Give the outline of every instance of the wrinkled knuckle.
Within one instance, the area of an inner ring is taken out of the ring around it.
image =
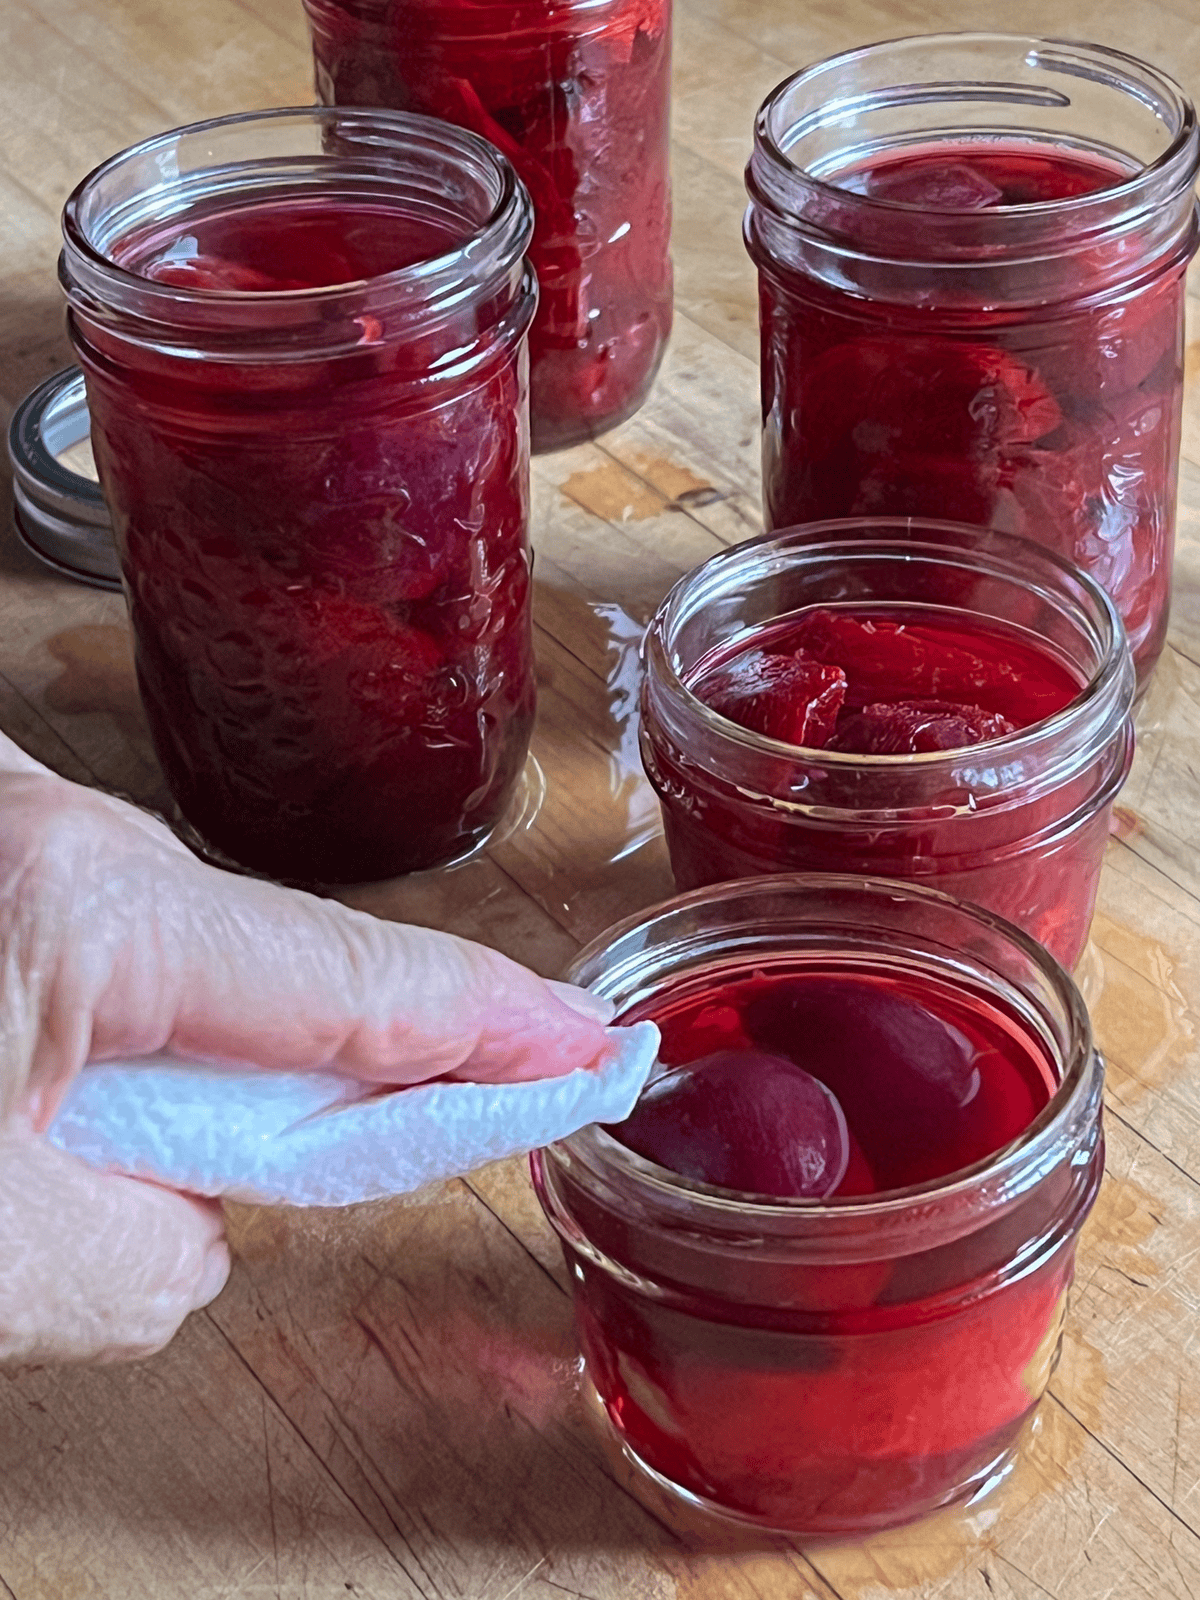
[[[92,853],[96,845],[97,805],[86,792],[57,780],[32,776],[7,779],[0,789],[0,857],[9,868],[22,869],[24,874],[40,880],[51,879],[72,871],[82,852]]]

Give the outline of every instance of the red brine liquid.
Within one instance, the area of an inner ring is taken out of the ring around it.
[[[769,1250],[691,1255],[676,1273],[664,1235],[598,1205],[566,1181],[569,1210],[593,1247],[624,1269],[613,1274],[572,1249],[579,1323],[590,1373],[617,1431],[644,1465],[705,1502],[763,1524],[815,1534],[860,1533],[920,1514],[987,1483],[1040,1398],[1053,1365],[1072,1256],[1052,1226],[1066,1180],[1060,1172],[1043,1179],[1007,1212],[924,1249],[890,1243],[881,1226],[877,1252],[857,1247],[807,1261]],[[651,1016],[662,1030],[661,1060],[672,1070],[652,1085],[627,1122],[608,1131],[638,1153],[701,1183],[719,1182],[732,1158],[760,1195],[860,1204],[910,1186],[948,1179],[1021,1138],[1057,1088],[1055,1068],[1028,1024],[993,998],[906,968],[782,957],[708,970],[626,1013],[626,1023]],[[831,1194],[815,1199],[803,1164],[796,1152],[829,1151],[831,1097],[844,1117],[845,1162]],[[729,1094],[723,1067],[709,1085],[712,1063],[740,1062],[741,1095]],[[791,1106],[778,1087],[789,1069],[797,1079]],[[694,1166],[701,1133],[708,1137],[707,1171]],[[653,1296],[638,1291],[639,1277],[657,1284]]]
[[[988,296],[986,268],[973,263],[966,289],[944,263],[929,268],[929,294],[889,295],[885,260],[869,279],[841,288],[759,251],[766,521],[771,528],[844,515],[925,515],[996,528],[1037,540],[1080,566],[1109,591],[1124,619],[1142,687],[1166,639],[1182,386],[1184,263],[1174,250],[1115,289],[1104,285],[1113,268],[1112,252],[1093,261],[1083,248],[1066,260],[1039,304],[1014,306]],[[1124,181],[1126,170],[1089,155],[1008,144],[964,141],[888,157],[827,177],[839,189],[885,203],[859,222],[880,259],[899,240],[910,255],[924,214],[957,212],[965,249],[974,212],[983,230],[1001,209],[1063,203]]]
[[[602,0],[602,4],[547,6],[539,0],[500,5],[465,0],[305,0],[313,37],[318,92],[328,104],[384,106],[423,113],[471,129],[504,153],[526,185],[535,205],[536,227],[529,255],[539,280],[539,304],[530,335],[532,447],[541,451],[579,442],[621,421],[642,404],[661,359],[672,316],[668,139],[670,0]]]
[[[849,1159],[823,1198],[892,1190],[941,1178],[984,1159],[1020,1135],[1047,1103],[1055,1087],[1053,1071],[1023,1025],[980,998],[932,983],[928,975],[848,975],[843,967],[825,972],[776,966],[747,977],[725,976],[671,991],[671,995],[620,1018],[627,1023],[650,1017],[661,1029],[659,1062],[672,1070],[650,1087],[628,1121],[609,1130],[625,1144],[674,1171],[684,1171],[673,1149],[691,1121],[718,1132],[713,1161],[727,1161],[730,1146],[742,1160],[744,1181],[734,1186],[713,1166],[685,1174],[704,1182],[780,1197],[806,1197],[800,1181],[766,1182],[779,1150],[827,1139],[825,1109],[799,1085],[790,1094],[775,1094],[776,1113],[758,1123],[748,1123],[781,1061],[824,1086],[844,1115]],[[659,1086],[689,1076],[698,1084],[684,1118],[648,1117]],[[706,1095],[703,1083],[709,1064],[724,1057],[737,1058],[740,1092],[729,1097],[724,1116],[712,1112],[726,1103],[720,1088]]]
[[[460,856],[485,836],[503,811],[523,764],[534,713],[522,372],[511,348],[482,363],[466,385],[421,396],[435,350],[419,329],[408,340],[365,311],[356,345],[332,358],[304,350],[305,330],[286,360],[239,354],[237,329],[269,324],[287,293],[360,283],[458,249],[466,231],[446,217],[350,198],[284,196],[205,209],[123,237],[110,253],[121,266],[162,286],[220,294],[229,329],[223,359],[209,348],[190,361],[125,344],[107,351],[101,329],[84,357],[98,464],[113,514],[130,601],[142,698],[169,786],[185,817],[206,843],[238,863],[282,879],[319,884],[382,878]],[[472,305],[441,340],[469,348],[480,341],[481,311]]]

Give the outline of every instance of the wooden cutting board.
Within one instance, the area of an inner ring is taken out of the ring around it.
[[[519,1162],[490,1169],[415,1202],[320,1214],[230,1210],[237,1261],[228,1289],[157,1358],[135,1367],[0,1377],[0,1595],[22,1600],[251,1600],[257,1596],[454,1600],[916,1600],[1181,1600],[1200,1591],[1200,1064],[1200,396],[1189,382],[1172,643],[1141,718],[1141,751],[1121,804],[1084,977],[1109,1065],[1109,1173],[1084,1239],[1063,1357],[1017,1473],[989,1503],[863,1544],[810,1551],[721,1535],[640,1491],[593,1426],[582,1396],[564,1272]],[[770,86],[806,60],[874,38],[998,22],[984,0],[678,0],[674,165],[678,317],[665,369],[644,412],[601,442],[536,462],[533,492],[541,714],[522,812],[485,856],[455,872],[355,892],[356,905],[480,938],[551,974],[605,924],[671,890],[655,807],[641,776],[630,721],[637,630],[678,573],[758,528],[756,310],[753,275],[739,237],[752,112]],[[9,0],[0,11],[0,403],[7,414],[30,386],[69,360],[54,272],[60,202],[89,167],[139,137],[201,116],[313,98],[300,0]],[[55,769],[153,804],[163,792],[136,694],[122,600],[63,583],[26,556],[6,525],[0,529],[0,725]],[[1200,14],[1193,0],[1009,0],[1000,25],[1099,40],[1148,56],[1200,91]]]

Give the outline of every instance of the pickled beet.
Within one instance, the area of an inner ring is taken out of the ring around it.
[[[903,982],[836,976],[806,977],[746,986],[739,997],[744,1024],[757,1047],[785,1054],[819,1079],[836,1097],[880,1189],[898,1188],[940,1177],[978,1161],[1021,1133],[1049,1097],[1045,1068],[1013,1032],[958,999],[918,990]]]
[[[757,633],[754,641],[698,665],[689,687],[703,702],[743,727],[797,745],[864,754],[902,754],[962,748],[1009,734],[1064,708],[1078,692],[1078,683],[1053,657],[999,630],[990,631],[974,619],[945,619],[919,608],[901,617],[878,607],[816,608]]]
[[[845,719],[834,736],[828,740],[828,748],[849,753],[887,755],[919,753],[960,749],[1014,732],[1015,725],[999,714],[985,711],[978,707],[933,700],[914,700],[870,705]]]
[[[836,609],[815,608],[772,631],[771,648],[778,650],[784,643],[824,662],[838,664],[847,675],[846,713],[866,705],[929,698],[981,707],[1008,718],[1015,726],[1027,726],[1063,708],[1078,693],[1079,683],[1045,650],[968,612],[942,613],[915,606],[890,610],[877,606],[847,606]]]
[[[1143,687],[1164,642],[1170,587],[1182,376],[1183,258],[1172,248],[1155,261],[1149,250],[1135,284],[1110,285],[1112,255],[1091,258],[1086,245],[1045,271],[1062,273],[1014,311],[988,292],[987,273],[969,253],[972,215],[989,231],[999,208],[1068,202],[1125,180],[1127,171],[1097,156],[978,140],[892,155],[824,177],[828,183],[881,203],[844,226],[880,260],[874,270],[849,263],[846,277],[805,272],[754,244],[760,274],[765,502],[768,529],[857,514],[928,516],[999,528],[1040,542],[1083,568],[1110,591],[1125,622]],[[928,293],[912,285],[919,261],[921,215],[941,211],[961,214],[962,279],[944,261],[930,267]],[[1130,270],[1137,264],[1137,240],[1130,240]]]
[[[846,674],[838,667],[826,666],[799,653],[789,657],[752,649],[738,655],[704,679],[702,699],[714,709],[747,729],[787,743],[821,747],[832,737],[846,690]]]
[[[817,1195],[827,1174],[836,1169],[836,1180],[824,1193],[896,1189],[948,1175],[983,1158],[1018,1136],[1046,1103],[1050,1090],[1049,1069],[1012,1021],[958,993],[898,977],[813,973],[726,977],[718,990],[700,984],[681,986],[668,1003],[639,1007],[622,1021],[653,1017],[662,1032],[660,1059],[672,1069],[650,1085],[627,1122],[611,1131],[630,1148],[680,1173],[709,1183],[763,1193]],[[715,1016],[728,1036],[748,1043],[711,1052]],[[843,1126],[850,1135],[839,1149],[835,1130]]]
[[[656,1078],[644,1092],[630,1118],[610,1131],[628,1148],[685,1177],[721,1187],[772,1196],[823,1199],[836,1190],[845,1176],[850,1152],[845,1117],[830,1090],[790,1059],[756,1050],[728,1050],[705,1056]]]

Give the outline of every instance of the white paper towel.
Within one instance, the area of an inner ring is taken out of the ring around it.
[[[660,1037],[653,1023],[608,1030],[618,1049],[597,1071],[577,1070],[561,1078],[501,1085],[443,1082],[375,1094],[333,1074],[284,1073],[182,1061],[166,1055],[87,1066],[75,1081],[47,1134],[52,1143],[98,1167],[156,1181],[199,1194],[257,1203],[337,1206],[410,1192],[428,1183],[468,1172],[481,1164],[551,1143],[594,1121],[619,1121],[629,1114],[653,1067]]]

